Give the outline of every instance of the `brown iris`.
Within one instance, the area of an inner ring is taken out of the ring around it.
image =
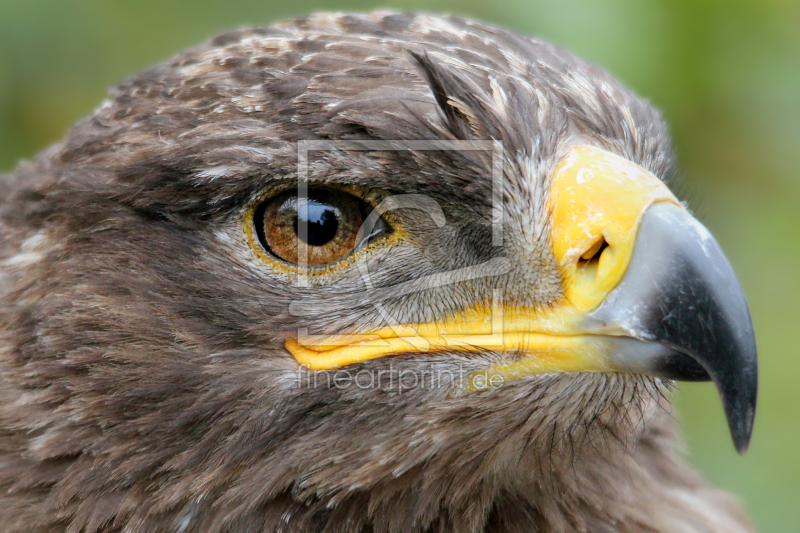
[[[365,219],[365,204],[351,195],[330,189],[309,189],[306,197],[300,197],[293,189],[268,200],[256,210],[254,220],[259,238],[266,249],[279,258],[292,263],[308,266],[319,266],[332,263],[348,255],[381,231],[368,231],[369,239],[359,238],[359,231]],[[379,230],[384,224],[382,220],[374,226]]]

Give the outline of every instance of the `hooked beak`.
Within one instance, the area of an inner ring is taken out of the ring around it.
[[[619,352],[615,360],[630,371],[677,380],[714,382],[720,395],[735,447],[741,454],[747,450],[753,426],[757,393],[757,355],[754,332],[746,300],[732,267],[707,229],[684,210],[671,203],[656,203],[645,212],[638,233],[634,255],[623,279],[599,307],[586,315],[586,329],[600,334],[636,339],[661,348],[649,354]]]

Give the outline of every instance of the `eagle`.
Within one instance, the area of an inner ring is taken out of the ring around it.
[[[752,432],[757,386],[756,344],[745,296],[720,246],[669,188],[677,174],[667,129],[656,110],[601,69],[545,41],[455,16],[380,11],[368,14],[328,13],[223,34],[122,82],[92,115],[79,122],[64,139],[3,177],[0,210],[0,531],[4,533],[363,533],[746,532],[752,529],[735,498],[709,485],[687,464],[670,404],[674,380],[712,381],[718,390],[736,450],[745,452]]]

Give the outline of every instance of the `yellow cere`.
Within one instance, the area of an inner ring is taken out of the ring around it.
[[[486,372],[508,381],[529,375],[553,372],[594,371],[615,371],[613,364],[605,354],[602,339],[581,331],[581,318],[597,306],[622,279],[632,254],[639,223],[644,212],[652,203],[663,201],[678,202],[666,186],[653,175],[627,160],[603,150],[588,146],[577,146],[555,167],[551,183],[552,250],[563,272],[565,300],[545,309],[492,307],[491,303],[474,307],[433,323],[400,325],[363,333],[287,340],[286,347],[299,363],[313,370],[333,369],[372,359],[403,353],[429,353],[451,350],[470,352],[489,350],[500,353],[515,353],[514,357],[488,368]],[[607,245],[598,258],[588,260],[600,250],[603,240]]]
[[[667,201],[680,205],[672,193],[657,177],[627,160],[609,152],[586,145],[576,146],[560,163],[555,170],[551,186],[552,229],[551,235],[553,251],[564,276],[564,287],[566,299],[579,310],[586,312],[596,307],[621,280],[627,268],[633,251],[639,222],[645,210],[654,202]],[[589,256],[603,240],[608,245],[597,262],[580,262],[582,256]]]

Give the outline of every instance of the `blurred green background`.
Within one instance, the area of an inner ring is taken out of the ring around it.
[[[734,452],[716,393],[708,384],[682,385],[677,402],[693,461],[711,481],[741,496],[760,532],[800,532],[800,358],[797,347],[800,330],[800,38],[800,2],[793,0],[418,0],[373,2],[354,0],[272,2],[264,0],[0,0],[0,171],[11,170],[19,159],[28,158],[64,135],[70,125],[102,102],[106,89],[124,77],[228,28],[266,23],[316,10],[368,10],[385,7],[464,14],[547,38],[603,66],[661,109],[671,127],[685,182],[683,194],[729,254],[749,298],[760,348],[761,386],[755,433],[749,454],[743,459]]]

